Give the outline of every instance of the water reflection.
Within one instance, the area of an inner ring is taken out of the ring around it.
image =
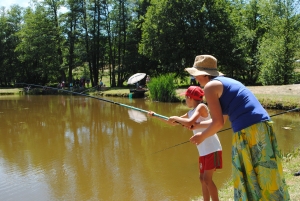
[[[184,200],[201,195],[200,183],[198,179],[197,159],[198,154],[195,146],[189,143],[155,154],[155,152],[188,140],[192,133],[179,126],[171,127],[155,119],[147,119],[141,116],[130,117],[129,109],[121,106],[81,96],[8,96],[0,98],[0,200],[144,200]],[[283,151],[288,151],[300,143],[297,133],[299,132],[299,113],[288,113],[273,118],[279,144]],[[165,116],[182,114],[189,109],[182,103],[153,103],[142,99],[110,98],[111,100],[146,110],[152,110]],[[224,168],[214,174],[216,183],[219,188],[231,175],[231,130],[219,133],[224,153]],[[284,130],[284,126],[290,126],[293,130]],[[273,114],[282,111],[269,111]],[[229,124],[223,127],[228,128]]]

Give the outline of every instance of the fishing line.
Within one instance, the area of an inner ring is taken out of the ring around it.
[[[57,89],[59,88],[45,86],[32,84],[22,83],[15,83],[18,84],[23,84],[25,85],[39,87],[45,89],[53,89],[65,92],[70,93],[87,97],[111,103],[128,108],[142,112],[147,113],[148,113],[148,111],[138,108],[128,105],[120,103],[105,99],[81,93],[76,92],[63,89]],[[168,117],[158,114],[154,113],[153,116],[156,116],[163,119],[168,120]]]
[[[164,149],[153,153],[154,154],[170,149],[183,144],[190,142],[191,141],[186,141],[181,143],[180,143]],[[300,108],[296,108],[289,110],[279,113],[269,116],[272,117],[276,116],[290,112],[300,110]],[[218,132],[216,133],[218,133],[231,129],[231,128],[232,127],[228,128],[222,130]]]

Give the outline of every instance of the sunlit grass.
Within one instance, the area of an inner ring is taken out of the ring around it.
[[[18,94],[24,90],[21,88],[0,88],[0,95],[4,94],[2,95],[11,94]]]
[[[255,95],[262,105],[267,108],[280,109],[292,109],[298,107],[300,107],[300,96],[288,95],[270,94],[255,94]]]

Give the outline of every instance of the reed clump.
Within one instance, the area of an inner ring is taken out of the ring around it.
[[[176,84],[174,82],[175,78],[174,74],[169,74],[165,75],[162,75],[151,79],[147,86],[150,92],[150,99],[155,101],[166,102],[175,102],[179,101],[176,92],[177,87]]]

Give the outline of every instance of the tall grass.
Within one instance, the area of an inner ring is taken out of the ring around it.
[[[159,101],[164,102],[171,102],[178,101],[178,99],[176,95],[176,91],[177,87],[175,83],[174,82],[175,78],[174,74],[166,74],[168,75],[163,75],[151,79],[150,83],[147,84],[147,86],[150,92],[150,96],[151,100]]]

